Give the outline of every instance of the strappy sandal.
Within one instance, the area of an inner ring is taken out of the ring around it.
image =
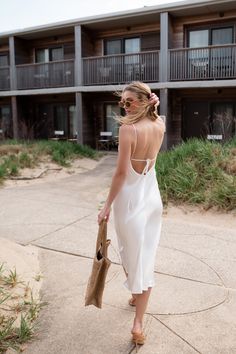
[[[138,350],[138,344],[141,345],[143,345],[145,343],[146,337],[143,332],[139,333],[135,332],[132,332],[132,340],[135,344],[136,348],[136,354]]]
[[[128,302],[130,306],[134,306],[133,307],[137,305],[135,303],[136,299],[132,297],[133,298],[130,298]]]

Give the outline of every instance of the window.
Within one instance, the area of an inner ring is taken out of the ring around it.
[[[54,131],[57,132],[59,133],[57,134],[67,137],[68,135],[68,126],[67,111],[67,107],[65,106],[59,105],[55,107],[54,108]]]
[[[117,114],[119,117],[120,113],[121,115],[120,108],[117,104],[105,104],[105,112],[106,122],[105,127],[106,125],[106,131],[112,132],[112,135],[113,137],[118,136],[119,132],[119,125],[117,121],[116,122],[114,118]]]
[[[7,138],[12,138],[13,133],[12,130],[12,124],[11,111],[10,106],[4,106],[0,107],[0,137]]]
[[[209,40],[209,31],[207,30],[198,30],[194,31],[190,31],[189,34],[189,47],[192,48],[203,47],[208,46]]]
[[[234,105],[231,103],[214,103],[212,106],[211,115],[210,126],[210,130],[211,134],[216,135],[222,135],[223,140],[224,139],[228,139],[232,137],[235,132],[234,110]]]
[[[51,61],[56,61],[65,59],[64,58],[63,49],[62,47],[58,47],[56,48],[51,48],[37,49],[35,52],[35,62],[38,63],[43,63]]]
[[[76,109],[75,105],[71,104],[59,104],[55,106],[54,107],[54,122],[53,126],[54,134],[59,137],[62,138],[76,138],[77,136],[77,126],[76,113]]]
[[[113,40],[107,40],[105,44],[105,55],[120,54],[124,53],[125,54],[135,53],[140,52],[140,38],[138,37],[134,38],[125,38]]]
[[[205,47],[209,45],[213,45],[232,44],[233,42],[233,27],[228,27],[224,28],[212,28],[200,30],[190,30],[188,33],[188,44],[189,48],[192,48]]]
[[[75,105],[70,105],[69,108],[69,114],[70,130],[69,128],[70,132],[70,137],[75,138],[77,137],[77,126],[76,113],[76,109]]]
[[[222,28],[212,29],[211,36],[211,44],[213,45],[232,44],[233,42],[233,28],[231,27],[227,28]]]

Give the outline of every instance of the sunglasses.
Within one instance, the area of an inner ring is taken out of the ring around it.
[[[119,107],[124,108],[129,108],[132,104],[132,103],[136,101],[130,101],[126,100],[124,101],[119,101]]]

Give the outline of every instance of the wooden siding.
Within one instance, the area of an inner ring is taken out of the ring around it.
[[[186,17],[178,18],[171,17],[172,29],[173,33],[172,34],[171,44],[172,44],[171,48],[175,49],[176,48],[182,48],[186,47],[187,38],[186,37],[186,33],[187,29],[201,27],[206,27],[215,24],[216,26],[220,26],[223,24],[229,24],[235,23],[236,11],[225,12],[224,17],[220,17],[220,13],[206,13],[206,15],[198,16],[190,16]]]
[[[17,72],[17,83],[18,89],[27,89],[42,88],[53,87],[70,86],[74,86],[74,60],[68,60],[66,61],[59,61],[40,64],[34,64],[20,65],[16,66]]]
[[[151,52],[143,52],[134,54],[114,55],[99,57],[83,58],[83,84],[86,85],[109,84],[131,82],[129,81],[138,80],[149,82],[158,81],[159,75],[159,51],[155,51]]]
[[[0,54],[8,54],[9,52],[9,44],[4,44],[0,45]]]

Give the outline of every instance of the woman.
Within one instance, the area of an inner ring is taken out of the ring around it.
[[[132,292],[132,297],[129,301],[130,306],[136,306],[136,310],[133,325],[131,332],[137,349],[137,344],[144,344],[145,338],[142,327],[144,314],[146,309],[151,290],[154,285],[154,266],[156,251],[159,242],[161,227],[162,204],[155,171],[155,162],[163,140],[165,128],[163,121],[156,113],[156,107],[159,103],[158,97],[152,93],[148,85],[141,82],[133,82],[124,88],[121,97],[120,106],[125,109],[126,115],[119,118],[121,125],[119,129],[119,148],[117,166],[112,181],[108,197],[102,210],[98,215],[98,224],[105,218],[108,222],[112,204],[115,227],[122,263],[127,279],[123,285]]]

